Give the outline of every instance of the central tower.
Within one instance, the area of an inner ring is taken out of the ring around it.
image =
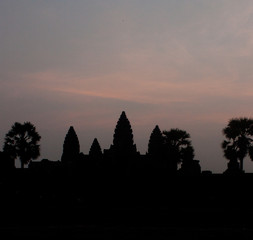
[[[114,153],[118,155],[132,155],[136,154],[136,145],[134,144],[133,135],[132,129],[129,121],[124,111],[121,114],[116,126],[115,129],[113,137],[113,145],[111,145],[111,148]]]
[[[137,154],[136,146],[134,143],[133,137],[133,133],[130,122],[129,121],[127,117],[125,112],[123,111],[120,116],[115,128],[113,138],[113,144],[111,145],[109,150],[113,165],[115,165],[125,167],[132,165],[138,153]]]

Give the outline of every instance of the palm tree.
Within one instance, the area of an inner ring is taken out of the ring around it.
[[[223,141],[222,146],[224,152],[224,156],[229,160],[232,162],[237,162],[239,159],[240,165],[240,170],[243,171],[243,161],[246,156],[249,155],[250,159],[253,160],[253,119],[247,118],[234,118],[229,121],[229,122],[227,126],[222,130],[223,134],[226,138],[227,139]]]
[[[168,158],[170,158],[170,163],[174,169],[176,172],[178,163],[180,163],[186,160],[195,158],[194,157],[194,150],[191,144],[190,135],[190,134],[183,130],[176,128],[177,129],[172,129],[169,131],[163,131],[164,143],[167,150]]]
[[[29,163],[31,159],[36,159],[40,154],[40,145],[37,143],[40,141],[41,137],[36,131],[35,127],[32,123],[28,122],[24,122],[24,124],[23,124],[16,122],[12,127],[10,131],[6,134],[5,141],[3,149],[11,158],[15,160],[18,156],[21,162],[21,168],[24,168],[24,165]]]

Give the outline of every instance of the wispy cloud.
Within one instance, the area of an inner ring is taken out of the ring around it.
[[[152,78],[142,78],[139,75],[135,76],[132,75],[128,76],[124,73],[120,74],[120,73],[98,77],[90,78],[80,78],[62,75],[63,74],[51,72],[38,73],[34,74],[28,74],[22,77],[26,80],[21,83],[27,82],[26,87],[29,89],[34,88],[49,91],[62,92],[72,94],[85,95],[94,97],[107,98],[129,101],[133,101],[141,103],[158,104],[168,104],[176,102],[186,103],[193,103],[203,98],[205,99],[214,97],[233,98],[252,97],[253,87],[252,85],[246,82],[238,83],[233,76],[216,78],[217,76],[210,75],[200,79],[180,81],[177,81],[177,77],[183,77],[173,74],[174,78],[165,80],[163,75],[159,80],[159,76],[157,75],[156,80]]]
[[[101,130],[105,144],[109,141],[105,134],[112,131],[121,110],[126,110],[137,133],[141,135],[140,140],[149,135],[155,124],[161,124],[162,129],[174,126],[188,128],[189,132],[194,131],[200,139],[198,143],[218,140],[219,129],[214,136],[214,128],[223,126],[231,116],[251,115],[253,98],[252,70],[253,54],[253,4],[251,0],[239,1],[235,0],[189,1],[153,1],[149,0],[131,1],[79,1],[70,4],[66,1],[24,2],[1,0],[0,5],[1,49],[0,82],[1,107],[5,126],[9,125],[9,121],[21,120],[28,118],[46,128],[64,132],[70,122],[83,131],[83,140],[88,134],[89,140],[83,144],[87,147],[91,140],[94,130],[97,137]],[[216,148],[209,151],[205,145],[199,154],[205,159],[205,152],[215,152]],[[216,159],[223,158],[216,153]],[[47,137],[52,133],[48,130]]]

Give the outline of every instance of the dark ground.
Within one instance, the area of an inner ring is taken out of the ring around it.
[[[0,233],[0,239],[26,238],[31,239],[78,239],[253,239],[253,176],[249,174],[242,176],[232,177],[220,175],[189,177],[178,176],[167,178],[156,175],[147,179],[136,178],[132,176],[124,180],[112,177],[106,180],[91,178],[76,182],[76,177],[67,182],[50,179],[41,181],[33,175],[26,178],[16,178],[2,181],[1,186],[2,192],[1,196]]]
[[[221,239],[252,239],[253,235],[252,220],[248,221],[247,217],[252,218],[252,210],[246,213],[239,209],[233,209],[234,213],[229,214],[222,209],[182,209],[172,212],[168,209],[150,209],[146,208],[116,209],[108,209],[102,213],[97,214],[95,211],[73,208],[68,215],[63,215],[53,209],[48,209],[41,214],[45,220],[43,221],[36,221],[36,219],[28,215],[23,219],[15,220],[7,224],[3,224],[0,228],[0,233],[1,239],[6,239],[6,237],[15,238],[51,239],[64,237],[67,239]]]

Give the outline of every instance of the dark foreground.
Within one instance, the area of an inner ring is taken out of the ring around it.
[[[64,223],[60,222],[56,222],[46,219],[44,223],[36,223],[33,218],[27,219],[23,222],[5,225],[0,228],[1,235],[1,239],[14,238],[52,239],[65,237],[65,239],[225,239],[252,239],[253,235],[252,220],[250,223],[240,218],[243,217],[252,217],[252,212],[246,214],[237,209],[235,214],[230,215],[221,210],[212,210],[208,209],[204,210],[194,209],[182,209],[177,213],[182,214],[182,220],[166,209],[160,209],[160,211],[156,211],[148,209],[115,209],[107,213],[101,214],[99,219],[94,220],[94,218],[99,216],[95,214],[91,216],[84,211],[80,211],[80,209],[72,209],[71,217],[84,213],[83,221],[74,221],[69,220]],[[48,218],[52,217],[54,209],[51,209]],[[241,220],[239,224],[237,217]],[[79,212],[75,215],[75,211]],[[89,223],[87,218],[89,215]],[[229,217],[231,221],[227,221]]]
[[[127,179],[111,177],[103,180],[91,178],[76,182],[76,177],[67,182],[58,181],[51,179],[41,181],[31,174],[26,180],[16,179],[7,184],[4,180],[1,185],[1,212],[0,239],[22,238],[37,239],[59,239],[65,237],[65,239],[253,239],[253,175],[248,175],[233,177],[218,175],[191,177],[176,176],[168,178],[155,176],[142,180],[133,176]]]

